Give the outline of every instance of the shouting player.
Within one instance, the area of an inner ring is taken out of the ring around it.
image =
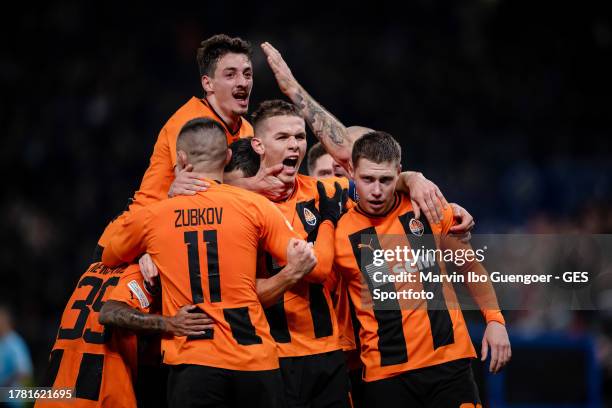
[[[385,299],[377,295],[381,292],[391,295],[412,284],[393,283],[393,279],[381,279],[409,267],[403,262],[374,264],[374,253],[400,243],[414,249],[436,250],[437,246],[453,250],[468,250],[470,246],[448,235],[453,222],[452,212],[446,210],[439,224],[421,223],[416,217],[411,203],[406,195],[394,191],[400,172],[401,151],[399,145],[388,133],[372,132],[355,141],[352,154],[353,176],[360,202],[342,217],[337,226],[334,268],[339,271],[346,282],[360,325],[361,359],[365,367],[364,378],[366,382],[365,397],[367,407],[480,407],[478,391],[473,378],[470,362],[476,355],[451,283],[422,282],[422,288],[436,295],[433,300],[403,302],[392,296]],[[491,284],[468,284],[488,323],[482,342],[482,360],[486,359],[490,347],[491,353],[490,371],[497,372],[509,361],[511,353],[507,332]],[[446,274],[445,267],[435,260],[420,261],[415,264],[418,271],[435,275]],[[478,262],[466,262],[460,269],[486,275],[486,271]]]

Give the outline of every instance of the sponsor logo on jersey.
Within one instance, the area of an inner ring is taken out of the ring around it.
[[[424,232],[424,226],[423,224],[420,220],[413,218],[409,221],[409,227],[412,234],[416,236],[422,236]]]

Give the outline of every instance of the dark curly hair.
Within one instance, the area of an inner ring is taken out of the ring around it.
[[[217,34],[201,42],[201,46],[197,51],[197,60],[201,77],[204,75],[213,76],[217,64],[220,58],[229,53],[246,54],[250,60],[252,53],[251,43],[238,37],[230,37],[224,34]]]

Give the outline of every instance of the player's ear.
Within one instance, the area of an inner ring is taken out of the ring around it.
[[[224,167],[228,165],[230,163],[232,156],[232,151],[229,147],[226,152],[226,156],[224,164]]]
[[[265,150],[262,142],[261,139],[256,136],[251,139],[251,144],[253,149],[257,154],[261,156],[263,155]]]
[[[208,94],[214,91],[214,87],[212,83],[211,78],[207,75],[203,75],[201,78],[201,83],[204,90],[206,94]]]
[[[350,177],[350,178],[354,180],[355,176],[355,170],[352,161],[353,160],[349,160],[348,165],[348,173]]]
[[[179,171],[183,169],[187,166],[188,162],[187,155],[185,151],[181,150],[177,150],[177,163],[176,167]]]

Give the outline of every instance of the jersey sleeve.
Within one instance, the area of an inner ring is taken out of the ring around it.
[[[174,167],[176,163],[176,148],[170,141],[168,126],[165,126],[160,132],[150,159],[150,163],[144,175],[139,189],[134,196],[134,201],[130,207],[135,209],[143,207],[153,202],[161,201],[166,198],[170,187],[174,179]]]
[[[123,221],[121,226],[111,239],[105,248],[102,257],[102,262],[109,266],[116,266],[122,263],[133,261],[139,255],[146,251],[146,230],[151,213],[148,208],[138,210],[130,211]]]
[[[122,275],[117,285],[111,293],[108,300],[113,300],[125,303],[132,307],[145,313],[149,313],[149,308],[153,302],[153,296],[147,291],[142,274],[138,265],[130,265]]]
[[[443,211],[443,217],[440,224],[438,224],[436,229],[436,225],[432,225],[432,232],[437,233],[441,235],[446,235],[450,234],[450,228],[456,224],[452,208],[448,205]]]

